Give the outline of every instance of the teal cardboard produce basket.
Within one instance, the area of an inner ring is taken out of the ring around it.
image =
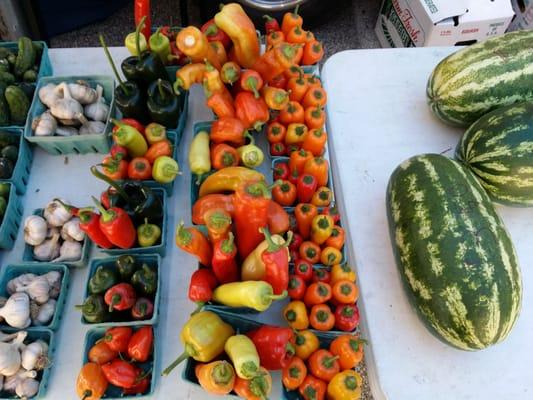
[[[7,207],[0,225],[0,248],[8,250],[12,249],[16,240],[23,213],[23,207],[20,199],[16,192],[16,188],[12,183],[8,183],[9,187],[9,195],[7,203]]]
[[[11,177],[6,179],[0,179],[0,182],[10,182],[15,186],[17,194],[21,195],[25,194],[31,168],[33,157],[33,152],[27,141],[24,139],[23,130],[22,128],[0,128],[0,132],[6,132],[10,135],[12,135],[19,148],[17,161],[14,166],[13,172]]]

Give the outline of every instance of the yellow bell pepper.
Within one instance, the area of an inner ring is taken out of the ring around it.
[[[183,327],[179,338],[184,346],[184,352],[170,365],[163,371],[162,375],[167,375],[180,363],[189,357],[201,362],[210,362],[224,351],[224,346],[228,338],[235,334],[234,330],[230,325],[226,323],[215,313],[208,311],[202,311],[190,317],[190,318]]]
[[[308,330],[304,330],[297,333],[295,343],[295,349],[296,355],[304,361],[308,359],[312,353],[313,353],[320,347],[319,341],[316,335],[312,331]]]
[[[235,367],[236,374],[243,379],[250,379],[257,375],[260,367],[260,359],[255,345],[251,339],[244,335],[236,335],[229,338],[226,342],[224,349]]]
[[[309,325],[309,320],[305,304],[301,301],[292,301],[283,309],[283,314],[289,326],[294,329],[301,330],[307,329]]]
[[[274,295],[272,286],[268,283],[264,281],[247,281],[245,282],[234,282],[221,285],[216,288],[213,292],[212,299],[217,302],[230,307],[247,307],[252,308],[260,312],[267,310],[274,300],[281,300],[288,296],[286,291],[279,295]]]
[[[361,375],[353,370],[346,370],[335,375],[329,383],[327,389],[327,398],[330,400],[359,400],[361,396],[362,379]]]
[[[342,253],[337,249],[333,247],[329,246],[326,246],[322,251],[320,257],[320,261],[325,265],[330,266],[335,265],[341,263],[342,259]]]
[[[195,135],[191,143],[189,150],[189,166],[192,173],[199,176],[208,172],[211,170],[210,152],[209,143],[209,133],[205,131],[202,131]]]
[[[356,274],[348,264],[336,264],[332,266],[331,273],[331,280],[330,285],[334,286],[333,285],[340,280],[348,280],[352,282],[356,282]]]
[[[261,256],[264,251],[268,249],[268,242],[265,240],[259,244],[245,259],[241,266],[241,281],[254,281],[263,280],[265,276],[265,266]],[[279,235],[272,235],[272,241],[276,244],[282,245],[286,242],[283,237]],[[285,251],[289,254],[288,248],[285,247]]]
[[[331,236],[334,224],[334,222],[331,216],[322,214],[319,214],[313,218],[311,226],[311,239],[315,244],[321,245]]]
[[[214,173],[207,177],[200,187],[199,192],[199,197],[214,193],[221,193],[229,191],[235,191],[244,181],[264,181],[265,177],[262,173],[245,167],[240,167],[232,167],[224,168]]]

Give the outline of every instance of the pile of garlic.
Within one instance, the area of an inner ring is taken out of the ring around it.
[[[50,366],[50,361],[48,357],[48,345],[45,341],[39,340],[32,342],[27,341],[27,331],[21,331],[12,334],[8,334],[0,331],[0,392],[6,392],[11,394],[15,394],[19,397],[25,399],[35,396],[38,392],[40,383],[38,379],[38,372]]]
[[[79,80],[73,83],[62,82],[58,84],[49,83],[39,89],[38,96],[42,103],[49,108],[39,116],[35,117],[32,122],[32,129],[35,136],[68,136],[88,134],[99,134],[104,132],[110,109],[103,96],[103,88],[98,84],[95,90],[85,81]]]
[[[24,224],[24,234],[25,242],[33,247],[33,258],[39,261],[64,262],[80,260],[82,253],[82,243],[85,238],[85,234],[80,228],[80,222],[79,218],[75,217],[57,200],[53,200],[47,204],[43,214],[44,218],[37,215],[31,215],[26,218]]]
[[[22,329],[26,328],[31,325],[36,326],[40,326],[47,325],[52,319],[55,312],[57,299],[61,291],[62,274],[57,271],[51,271],[42,275],[36,275],[32,273],[25,273],[11,280],[7,283],[6,290],[10,297],[6,298],[0,297],[0,321],[4,321],[8,325],[15,328]]]

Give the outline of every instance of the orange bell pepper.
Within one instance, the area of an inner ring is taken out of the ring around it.
[[[245,68],[251,68],[255,62],[259,57],[260,51],[260,47],[254,24],[239,4],[235,3],[231,3],[223,6],[220,12],[217,13],[214,18],[216,25],[226,33],[231,39],[233,43],[233,47],[238,64]]]
[[[321,87],[310,87],[302,100],[302,106],[305,108],[317,106],[324,107],[327,101],[327,95],[325,90]]]
[[[314,217],[318,215],[318,211],[317,207],[311,204],[301,203],[296,206],[295,211],[295,216],[299,233],[303,238],[304,240],[310,237],[312,221],[313,221]]]
[[[325,131],[321,128],[317,128],[313,129],[310,129],[304,140],[302,144],[302,148],[308,151],[315,156],[320,156],[324,153],[325,147],[327,140],[327,135]]]
[[[309,86],[302,73],[296,77],[290,78],[287,84],[287,88],[290,92],[289,96],[291,101],[299,102],[303,99],[309,88]]]
[[[207,392],[213,394],[222,395],[229,394],[233,389],[236,375],[233,366],[227,361],[219,360],[206,364],[199,363],[195,367],[195,374],[201,387]]]
[[[301,358],[295,356],[291,360],[282,370],[282,382],[285,387],[289,390],[296,390],[303,382],[307,374],[307,370],[306,366],[304,362]]]
[[[193,26],[189,26],[182,29],[176,36],[176,44],[179,50],[189,57],[190,57],[193,63],[200,63],[207,59],[215,68],[220,69],[221,67],[216,51],[210,46],[207,38],[201,31],[201,30]]]
[[[238,64],[234,62],[229,61],[224,64],[220,72],[222,81],[227,84],[231,85],[239,80],[241,73],[241,69]]]
[[[322,84],[320,78],[317,77],[317,76],[310,74],[305,74],[304,77],[306,80],[309,88],[322,88]]]
[[[293,12],[286,12],[283,17],[282,22],[281,29],[284,34],[287,35],[293,27],[298,26],[302,27],[303,23],[303,19],[298,13],[299,6],[297,6]]]
[[[272,190],[272,195],[274,200],[279,204],[283,206],[290,207],[295,203],[297,195],[296,190],[296,186],[289,181],[283,180],[285,181],[281,181],[281,184],[275,186]]]
[[[326,118],[324,109],[320,106],[317,105],[316,107],[310,107],[305,109],[304,116],[305,123],[309,129],[319,129],[324,127],[325,122]]]
[[[210,41],[209,43],[210,45],[214,50],[217,56],[218,61],[221,66],[227,62],[227,55],[226,50],[222,42],[218,41]]]
[[[211,156],[211,163],[212,167],[216,170],[239,165],[239,156],[235,148],[227,144],[223,143],[220,143],[213,146],[212,147],[210,152]]]
[[[330,343],[330,352],[334,355],[339,357],[338,361],[342,370],[352,369],[358,365],[362,361],[364,353],[363,345],[367,342],[363,339],[361,339],[356,335],[350,335],[346,334],[337,337]]]
[[[341,250],[344,245],[345,241],[345,232],[343,228],[338,225],[335,225],[332,230],[331,236],[326,240],[325,245],[329,247],[333,247],[338,249]]]
[[[263,80],[258,72],[250,69],[244,71],[241,75],[239,82],[240,82],[240,86],[243,90],[248,91],[253,93],[256,98],[260,97],[259,91],[263,86]]]
[[[244,145],[245,141],[244,133],[245,131],[245,127],[240,119],[232,117],[221,117],[212,123],[210,134],[210,140],[214,143],[228,143],[237,147]]]
[[[285,107],[280,111],[279,116],[279,122],[285,125],[288,125],[292,123],[304,123],[304,110],[301,104],[295,101],[289,101]]]
[[[284,126],[278,122],[270,122],[267,126],[267,139],[269,143],[279,143],[283,142],[286,134],[286,130],[285,126]]]
[[[268,107],[273,110],[282,110],[288,104],[289,100],[289,93],[283,89],[267,86],[262,89],[263,97]]]
[[[235,117],[235,109],[233,99],[230,93],[226,90],[221,92],[215,93],[208,97],[206,101],[206,105],[213,111],[218,118],[229,117]]]
[[[307,126],[302,123],[290,123],[287,127],[287,131],[285,139],[285,144],[289,145],[294,144],[301,145],[303,142],[308,132]]]
[[[301,26],[293,26],[289,31],[286,36],[286,40],[288,43],[292,43],[296,44],[305,43],[306,41],[306,33],[302,28]]]
[[[202,59],[202,63],[198,63],[188,64],[178,69],[176,73],[176,80],[174,86],[175,91],[179,92],[180,87],[188,91],[193,84],[201,84],[203,79],[204,74],[206,67]]]
[[[347,280],[340,280],[333,284],[332,291],[332,295],[335,300],[339,303],[344,304],[352,304],[356,302],[359,295],[359,290],[353,281]]]
[[[315,40],[307,41],[304,48],[302,60],[302,65],[312,65],[317,63],[323,58],[324,54],[324,50],[322,44]]]
[[[307,161],[304,167],[304,173],[309,174],[313,176],[317,179],[318,186],[326,186],[328,182],[328,178],[329,164],[325,158],[321,156],[317,156]]]
[[[305,163],[313,157],[311,153],[303,149],[298,150],[300,151],[295,151],[291,153],[289,160],[289,167],[290,171],[296,170],[300,176],[303,174]]]
[[[285,36],[283,32],[281,31],[273,31],[269,33],[268,33],[266,37],[266,42],[267,50],[269,50],[274,47],[284,42],[285,42]]]
[[[317,304],[312,307],[309,318],[310,320],[310,325],[315,329],[321,331],[327,331],[332,330],[335,324],[335,318],[330,308],[327,304]]]
[[[258,131],[261,129],[262,125],[268,121],[270,116],[267,104],[265,102],[262,98],[255,98],[253,94],[249,92],[244,91],[237,94],[234,104],[235,104],[235,111],[236,115],[243,123],[246,129],[252,128]]]
[[[163,140],[155,143],[150,146],[144,156],[152,165],[158,157],[165,156],[172,157],[172,145],[168,139]]]

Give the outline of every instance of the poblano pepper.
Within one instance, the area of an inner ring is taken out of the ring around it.
[[[143,263],[142,267],[134,273],[131,279],[131,282],[137,291],[142,293],[146,295],[154,295],[157,289],[157,273],[155,269],[147,264]]]
[[[83,316],[87,322],[92,323],[100,323],[108,321],[110,317],[110,314],[108,310],[108,307],[105,303],[103,296],[94,294],[92,294],[88,297],[87,297],[82,305],[76,305],[75,307],[81,311]]]
[[[88,284],[89,288],[89,292],[92,294],[102,294],[108,289],[118,283],[118,278],[117,274],[114,270],[107,268],[103,266],[99,266],[96,270],[94,274],[90,279]]]
[[[136,269],[136,261],[134,256],[125,254],[120,256],[119,256],[115,263],[116,263],[117,268],[120,276],[123,281],[129,281],[133,275]]]
[[[173,90],[172,85],[168,80],[158,79],[156,81],[152,82],[148,88],[148,93],[147,107],[152,120],[163,125],[168,128],[173,128],[177,126],[178,121],[181,111],[180,103],[179,99]]]

